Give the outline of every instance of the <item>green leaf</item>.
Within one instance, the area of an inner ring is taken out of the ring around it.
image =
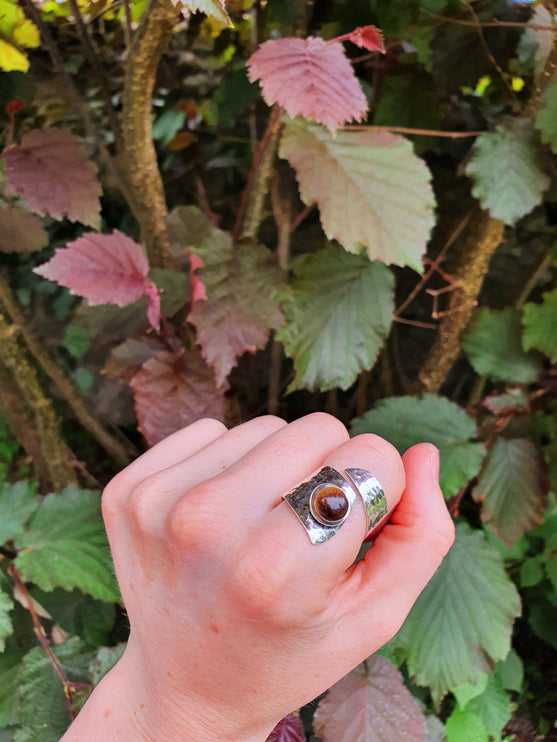
[[[557,288],[551,292],[545,293],[541,304],[528,303],[523,308],[523,324],[524,328],[523,341],[525,349],[537,348],[547,355],[553,363],[557,362]]]
[[[70,634],[76,635],[82,639],[90,646],[101,646],[107,644],[114,626],[116,610],[113,604],[94,599],[78,590],[70,592],[57,588],[50,592],[45,592],[33,587],[30,591],[31,595],[49,612],[54,623]]]
[[[15,543],[19,553],[15,561],[23,579],[34,583],[46,592],[60,586],[69,590],[76,588],[99,599],[109,601],[120,601],[119,593],[115,580],[111,558],[101,516],[100,495],[95,492],[83,490],[70,486],[60,493],[54,493],[46,496],[30,522],[27,531],[16,539]]]
[[[557,84],[553,84],[545,90],[540,101],[541,106],[536,118],[536,126],[540,131],[542,140],[550,145],[553,152],[557,153]]]
[[[475,711],[481,719],[490,737],[500,741],[501,737],[501,731],[510,718],[511,712],[511,705],[509,697],[496,676],[490,675],[487,686],[484,692],[472,700],[468,708]]]
[[[545,576],[543,564],[543,560],[539,554],[538,556],[525,559],[523,563],[520,565],[519,576],[519,584],[521,588],[531,587],[537,585],[543,580]]]
[[[387,264],[408,265],[418,271],[422,270],[422,258],[435,220],[433,214],[435,202],[430,182],[431,176],[424,162],[414,154],[411,143],[401,136],[371,130],[354,132],[341,131],[334,138],[325,128],[297,118],[286,125],[280,145],[280,156],[288,160],[296,172],[302,200],[305,204],[317,203],[323,228],[328,238],[338,240],[347,251],[357,253],[366,250],[370,260],[379,260]]]
[[[82,328],[72,325],[67,325],[63,342],[64,347],[73,358],[80,359],[82,358],[89,348],[91,344],[90,339],[86,332]]]
[[[550,180],[545,171],[543,149],[529,119],[513,119],[507,126],[499,125],[494,131],[483,134],[477,139],[473,149],[473,154],[466,168],[466,173],[476,181],[472,192],[492,216],[510,225],[529,212],[541,202],[543,193],[549,186]]]
[[[182,4],[195,12],[196,11],[204,13],[215,18],[224,24],[231,25],[230,19],[225,9],[224,0],[174,0],[178,4]]]
[[[482,503],[482,521],[489,524],[501,540],[510,548],[521,534],[530,529],[543,520],[544,497],[544,482],[543,459],[532,442],[526,439],[509,439],[499,438],[494,447],[489,453],[479,480],[472,493],[475,500]]]
[[[26,481],[21,481],[14,484],[6,483],[0,486],[0,545],[23,533],[24,524],[38,506],[40,501],[34,485]]]
[[[555,649],[557,649],[557,606],[550,603],[549,599],[544,596],[544,598],[530,607],[528,617],[529,623],[535,634]]]
[[[13,632],[12,622],[9,614],[13,610],[14,606],[12,598],[0,589],[0,652],[4,650],[5,644],[5,639]]]
[[[481,308],[476,315],[469,330],[462,341],[462,347],[467,354],[474,369],[478,374],[485,375],[497,380],[527,384],[537,380],[541,366],[537,358],[525,352],[521,344],[520,312],[511,308],[500,311]]]
[[[336,387],[346,389],[354,383],[360,371],[371,368],[389,331],[393,310],[393,276],[387,267],[379,262],[371,262],[364,256],[350,255],[337,245],[330,244],[326,249],[305,257],[295,263],[292,300],[284,305],[286,324],[276,335],[283,342],[287,354],[293,358],[296,376],[288,391],[303,388],[324,390]]]
[[[430,442],[440,449],[440,484],[445,496],[449,497],[455,494],[472,478],[478,474],[485,452],[483,445],[469,441],[477,435],[475,422],[456,404],[445,398],[432,395],[425,395],[421,397],[405,397],[384,399],[377,403],[374,408],[352,422],[351,432],[354,436],[363,433],[374,433],[387,439],[398,449],[401,454],[411,446],[421,442]]]
[[[472,684],[468,683],[452,689],[452,692],[460,708],[464,709],[469,702],[484,692],[488,683],[488,676],[486,673],[477,684]]]
[[[457,706],[447,720],[445,725],[447,736],[447,742],[488,742],[489,739],[487,731],[481,718],[475,709],[469,708],[463,710]]]
[[[24,652],[5,652],[0,655],[0,727],[16,724],[19,718],[18,700],[19,688],[19,678],[21,670],[21,661],[24,655]]]
[[[113,668],[122,656],[127,644],[122,642],[113,647],[101,647],[97,652],[94,658],[89,665],[89,676],[93,684],[97,685],[107,672]]]
[[[513,621],[520,613],[520,600],[515,587],[506,574],[502,561],[495,550],[488,545],[482,531],[473,531],[465,524],[457,524],[455,542],[437,572],[419,597],[394,642],[405,653],[409,671],[418,684],[429,686],[435,701],[439,700],[451,689],[466,683],[476,684],[491,668],[491,663],[505,658],[509,651]]]
[[[497,663],[495,667],[496,673],[500,681],[503,688],[517,692],[521,692],[524,676],[524,672],[522,660],[512,648],[505,659]]]
[[[382,84],[380,97],[373,118],[373,125],[408,127],[427,129],[439,129],[441,121],[441,117],[433,80],[430,76],[411,68],[409,73],[396,76],[387,76]],[[431,29],[427,28],[419,30],[428,34],[431,42]],[[414,37],[410,40],[414,46]]]
[[[70,724],[67,702],[62,685],[52,666],[49,658],[41,647],[37,647],[26,654],[23,660],[20,675],[20,706],[19,711],[21,728],[14,740],[29,740],[29,742],[57,742]],[[52,648],[66,678],[74,682],[87,682],[87,668],[94,654],[85,651],[84,647],[78,639],[73,637],[60,646]]]
[[[282,281],[281,271],[269,264],[270,252],[260,245],[248,244],[234,245],[231,236],[227,233],[216,229],[198,246],[189,248],[201,259],[203,265],[196,271],[204,285],[208,299],[195,301],[187,320],[196,327],[203,357],[215,369],[217,386],[222,386],[231,369],[236,365],[238,356],[246,352],[254,353],[256,349],[264,347],[268,341],[270,329],[279,327],[284,322],[277,297]]]

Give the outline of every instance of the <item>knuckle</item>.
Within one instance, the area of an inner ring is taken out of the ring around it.
[[[164,527],[165,535],[172,546],[183,550],[203,552],[209,551],[222,536],[222,516],[215,504],[212,488],[207,487],[205,482],[194,487],[174,503],[167,516]]]
[[[310,421],[324,433],[331,438],[343,441],[349,439],[349,435],[345,425],[335,417],[327,413],[321,412],[317,412],[308,414],[305,419]]]
[[[130,494],[126,507],[129,521],[132,529],[142,535],[150,533],[153,520],[154,494],[157,490],[157,486],[154,480],[156,475],[148,477],[134,487]]]
[[[207,429],[209,431],[213,431],[217,434],[224,434],[227,430],[226,426],[220,421],[214,418],[202,418],[197,421],[191,424],[193,425]]]
[[[384,459],[395,467],[400,468],[403,472],[403,464],[401,456],[395,446],[380,436],[372,433],[362,433],[351,440],[357,441],[375,451]]]

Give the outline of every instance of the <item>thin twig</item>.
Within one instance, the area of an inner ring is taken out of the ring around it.
[[[540,277],[552,264],[552,256],[550,250],[544,257],[542,261],[528,280],[523,289],[515,304],[516,308],[519,309],[523,307],[533,289],[534,289]]]
[[[131,9],[130,4],[130,0],[123,0],[124,12],[124,30],[126,50],[129,51],[133,38],[133,30]]]
[[[316,205],[316,203],[314,202],[305,207],[295,216],[290,225],[290,232],[295,231],[302,221],[309,215]]]
[[[91,686],[80,683],[73,683],[67,679],[60,665],[49,644],[43,628],[40,622],[31,597],[16,567],[11,565],[8,570],[25,599],[27,604],[27,609],[31,616],[36,636],[38,640],[48,657],[52,666],[63,686],[66,700],[71,721],[75,719],[75,714],[73,708],[73,692],[78,688],[90,688]]]
[[[404,127],[377,125],[350,125],[338,127],[342,131],[387,131],[389,132],[413,135],[441,137],[454,139],[461,138],[477,137],[485,133],[485,131],[455,132],[451,132],[438,130],[423,129],[419,129]]]
[[[429,329],[436,330],[438,326],[432,323],[427,323],[403,318],[393,315],[393,321],[398,323],[407,325],[423,329]]]
[[[512,28],[529,29],[543,31],[557,31],[557,26],[550,26],[535,24],[524,22],[502,21],[495,19],[489,22],[475,22],[463,20],[451,17],[441,16],[422,9],[423,13],[434,19],[444,23],[448,23],[477,28],[478,24],[482,28]]]
[[[506,78],[503,70],[493,55],[486,41],[479,19],[470,2],[466,2],[465,4],[476,25],[476,30],[479,38],[486,52],[488,58],[500,77],[508,92],[513,103],[514,110],[518,111],[520,107],[518,99],[512,87]]]
[[[459,223],[456,228],[449,237],[445,244],[435,259],[431,263],[429,268],[424,274],[418,283],[398,308],[394,312],[398,322],[402,313],[409,305],[421,290],[435,271],[439,270],[439,266],[445,255],[448,250],[459,236],[467,224],[472,214],[471,210]]]
[[[77,0],[69,0],[70,5],[78,31],[84,53],[98,81],[104,101],[109,123],[119,150],[120,132],[120,128],[113,108],[109,82],[108,78],[99,61],[99,55],[89,31],[84,22]]]

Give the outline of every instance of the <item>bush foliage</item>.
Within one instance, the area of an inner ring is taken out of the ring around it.
[[[0,0],[0,90],[4,127],[0,169],[0,742],[55,742],[123,650],[128,632],[100,515],[100,488],[143,449],[202,416],[218,417],[231,426],[267,411],[289,419],[323,409],[345,421],[352,434],[374,431],[401,450],[426,439],[441,451],[441,486],[456,524],[456,542],[394,639],[315,702],[281,721],[271,740],[466,742],[554,739],[557,699],[550,683],[557,647],[557,550],[555,362],[557,358],[557,299],[552,283],[557,259],[557,21],[554,3],[495,0],[314,0],[126,0],[119,2]]]

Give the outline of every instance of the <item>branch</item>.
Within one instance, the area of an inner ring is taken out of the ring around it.
[[[387,126],[383,125],[349,125],[337,127],[340,131],[388,131],[393,133],[397,133],[413,135],[442,137],[451,139],[462,138],[476,137],[486,133],[483,131],[459,132],[452,132],[437,130],[408,128],[408,127]]]
[[[60,435],[59,421],[51,401],[44,392],[35,367],[31,362],[25,349],[21,345],[17,336],[17,330],[5,317],[3,307],[0,305],[0,360],[6,372],[12,375],[26,407],[33,412],[40,450],[39,459],[39,468],[48,475],[48,482],[53,490],[60,490],[71,484],[77,484],[75,473],[70,464],[66,446]],[[26,440],[21,440],[23,446]]]
[[[27,349],[54,383],[60,394],[70,407],[81,424],[97,441],[101,446],[115,461],[121,467],[126,466],[135,454],[135,449],[122,434],[120,440],[110,433],[88,407],[86,402],[77,387],[63,372],[36,335],[21,311],[4,276],[0,272],[0,312],[13,323],[11,330],[13,334],[18,333],[25,343]]]
[[[265,196],[266,196],[274,158],[279,129],[280,107],[276,104],[272,110],[266,131],[258,146],[254,155],[252,164],[241,199],[237,216],[233,231],[233,238],[236,242],[240,237],[255,237],[261,220]]]
[[[527,22],[502,21],[495,19],[490,22],[484,22],[478,21],[478,23],[471,21],[462,20],[451,17],[441,16],[422,9],[423,13],[434,19],[444,23],[449,23],[476,28],[479,26],[483,28],[517,28],[525,30],[528,29],[544,31],[557,31],[557,27],[534,24]]]
[[[134,39],[128,55],[123,95],[122,127],[128,175],[133,195],[131,206],[141,229],[141,238],[146,250],[151,268],[164,268],[169,261],[169,239],[166,224],[167,210],[163,185],[158,165],[156,152],[152,137],[151,117],[152,95],[159,61],[166,48],[174,26],[178,19],[179,12],[170,0],[150,0]]]

